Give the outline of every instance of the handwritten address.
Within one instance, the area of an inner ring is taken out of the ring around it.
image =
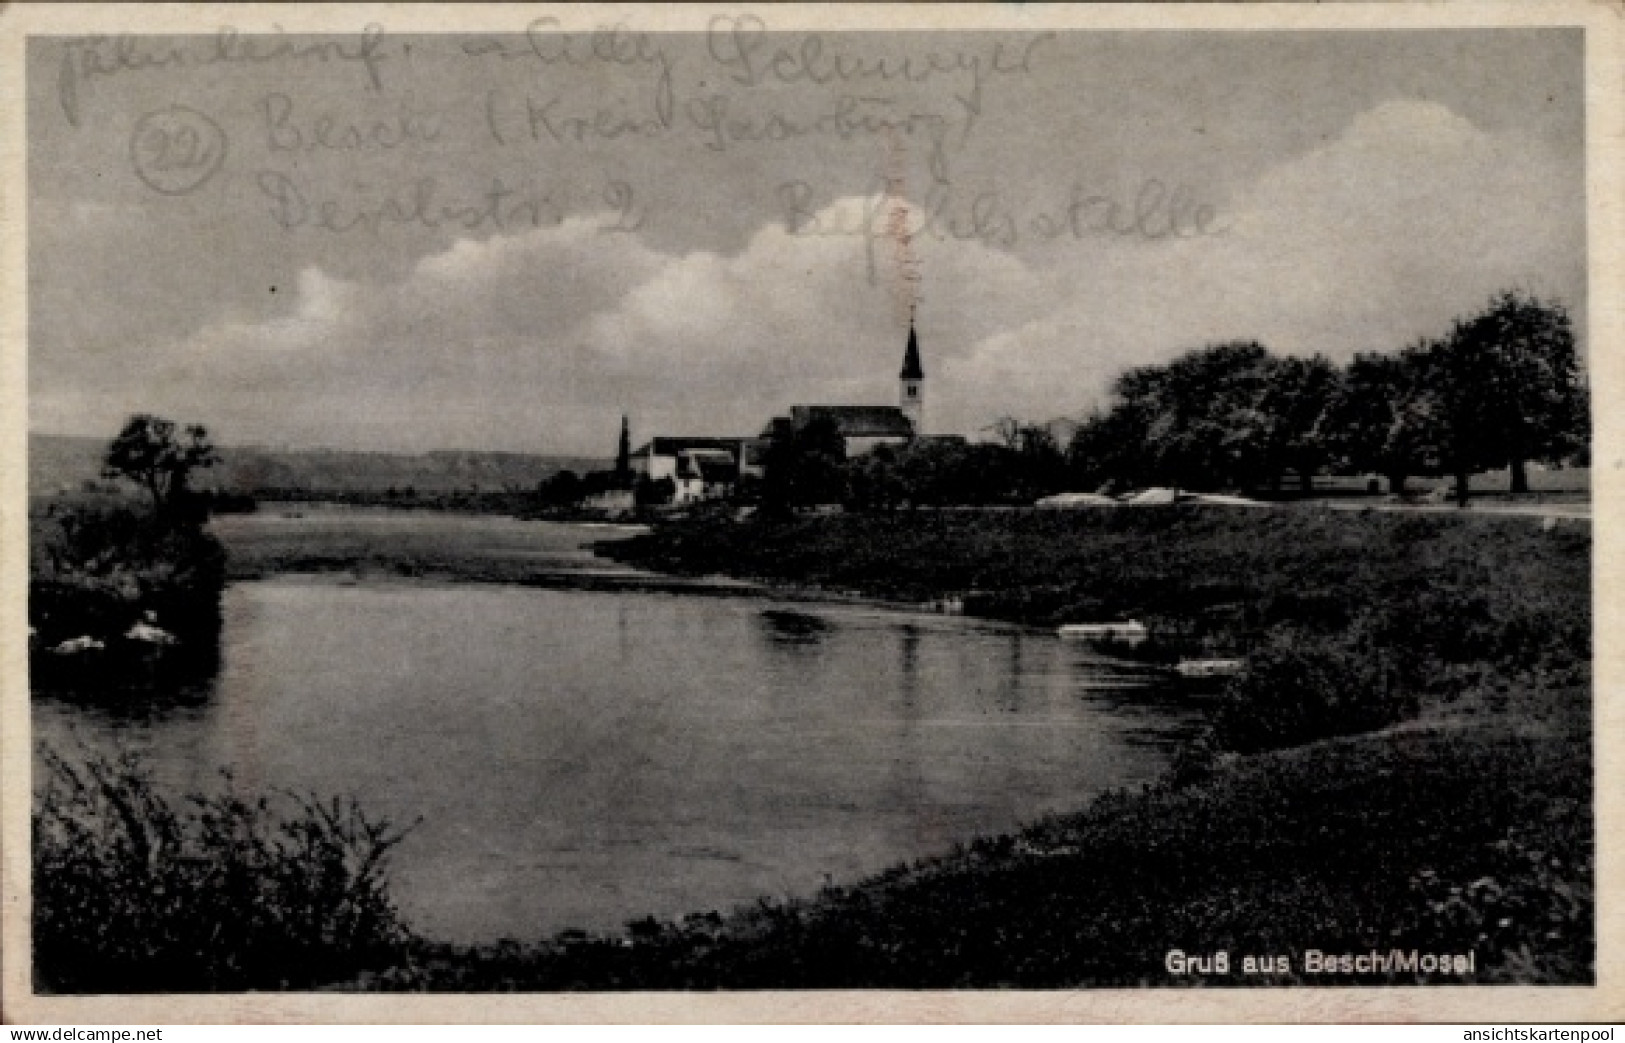
[[[865,239],[872,269],[876,239],[975,239],[995,247],[1109,237],[1172,241],[1224,233],[1216,208],[1178,180],[1151,175],[1121,198],[1075,183],[1036,201],[982,180],[974,192],[955,182],[956,157],[981,134],[995,95],[1039,70],[1054,51],[1055,33],[907,37],[775,32],[757,15],[716,15],[699,40],[636,30],[625,22],[572,31],[554,17],[537,17],[517,32],[456,37],[393,37],[377,24],[350,35],[310,37],[222,28],[212,35],[180,38],[78,37],[61,42],[56,86],[62,115],[73,129],[89,127],[119,79],[165,77],[184,86],[188,72],[249,76],[272,86],[255,96],[245,120],[240,102],[229,120],[193,95],[140,116],[129,131],[132,174],[154,194],[184,196],[226,175],[255,193],[271,226],[290,234],[379,235],[399,226],[497,231],[556,225],[576,214],[592,214],[605,232],[636,232],[658,218],[636,181],[664,163],[683,164],[697,155],[755,154],[792,143],[855,149],[854,160],[892,167],[908,156],[923,170],[909,221],[900,223],[885,200],[897,188],[888,175],[865,211],[840,217],[820,209],[820,200],[853,195],[853,187],[798,180],[760,185],[754,203],[793,235]],[[607,149],[637,176],[609,165],[589,181],[550,174],[550,159],[570,154],[602,156]],[[440,90],[424,69],[466,66],[456,90]],[[391,156],[365,177],[335,176],[333,165]],[[468,157],[455,179],[429,161],[449,153]]]

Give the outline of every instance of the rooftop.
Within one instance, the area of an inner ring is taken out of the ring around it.
[[[827,418],[833,420],[840,434],[845,438],[864,437],[910,437],[914,434],[911,422],[898,406],[797,405],[791,407],[790,422],[796,430],[801,430],[815,418]]]

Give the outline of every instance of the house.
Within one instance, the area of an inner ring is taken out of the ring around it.
[[[694,448],[680,452],[677,458],[675,503],[688,503],[700,500],[723,498],[730,494],[740,480],[739,454],[721,449]]]
[[[743,478],[760,477],[765,446],[758,444],[758,439],[734,436],[659,436],[652,439],[631,453],[628,464],[634,474],[652,481],[671,480],[675,490],[673,503],[687,503],[703,499],[713,499],[728,496]]]

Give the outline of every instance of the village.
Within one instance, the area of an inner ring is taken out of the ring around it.
[[[1553,516],[1587,515],[1589,508],[1589,440],[1584,374],[1564,305],[1504,290],[1473,316],[1457,320],[1447,335],[1390,352],[1360,353],[1342,367],[1321,356],[1277,355],[1255,341],[1221,342],[1190,350],[1163,365],[1145,365],[1117,375],[1109,409],[1041,424],[1000,416],[977,439],[931,431],[924,355],[912,313],[897,379],[896,404],[793,404],[753,434],[654,434],[633,445],[630,417],[624,416],[613,469],[555,474],[537,489],[544,511],[618,519],[728,505],[743,512],[890,510],[899,507],[1080,507],[1188,503],[1238,507],[1315,499],[1341,506],[1411,509],[1469,508]]]
[[[659,435],[630,450],[628,422],[623,418],[622,446],[615,473],[622,487],[595,493],[584,500],[583,506],[610,514],[630,514],[638,504],[635,488],[668,483],[656,493],[654,502],[679,507],[705,501],[729,499],[751,484],[765,480],[774,447],[822,434],[833,440],[842,459],[862,457],[882,447],[898,448],[935,442],[964,443],[963,436],[929,436],[925,428],[926,381],[915,327],[912,322],[900,369],[898,405],[792,405],[786,414],[771,418],[756,436],[723,436]]]

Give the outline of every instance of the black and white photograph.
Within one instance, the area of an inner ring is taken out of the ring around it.
[[[1600,962],[1599,869],[1604,589],[1593,581],[1606,466],[1606,345],[1620,334],[1617,239],[1597,207],[1619,197],[1618,7],[1393,6],[1366,18],[1289,4],[1253,9],[590,7],[190,8],[145,24],[133,11],[32,12],[12,31],[15,137],[8,351],[8,574],[6,980],[38,1007],[132,995],[173,1019],[209,998],[429,994],[478,1020],[485,994],[851,994],[865,1018],[888,996],[1118,997],[1118,1004],[1345,1004],[1361,1018],[1508,1009],[1619,1017]]]

